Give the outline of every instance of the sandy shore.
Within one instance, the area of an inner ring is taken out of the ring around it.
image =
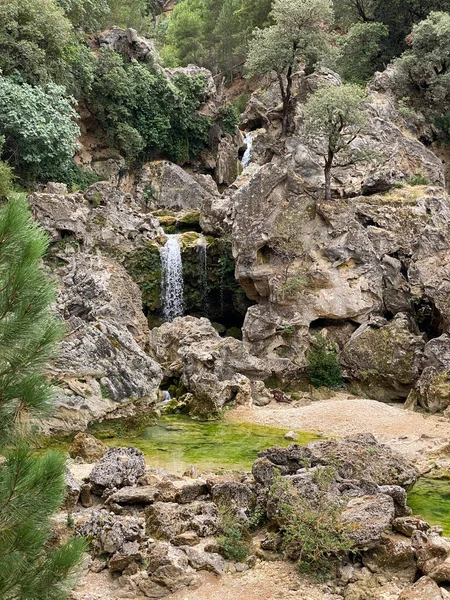
[[[423,461],[427,453],[438,449],[450,441],[450,421],[440,415],[424,414],[403,409],[401,405],[386,404],[372,400],[355,398],[344,394],[337,394],[333,399],[317,401],[305,406],[294,407],[290,405],[272,403],[266,407],[235,407],[227,413],[226,418],[234,423],[247,422],[274,426],[296,431],[315,431],[327,436],[343,436],[362,432],[373,433],[380,442],[387,443],[417,462]]]

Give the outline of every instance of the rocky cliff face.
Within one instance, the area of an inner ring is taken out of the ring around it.
[[[370,86],[370,127],[355,143],[376,152],[377,160],[357,166],[338,166],[333,171],[333,201],[324,202],[321,159],[306,146],[302,132],[302,102],[323,82],[340,85],[340,79],[329,70],[296,79],[295,97],[297,102],[292,132],[286,139],[281,137],[277,88],[270,84],[266,91],[254,93],[242,118],[242,126],[253,130],[252,162],[236,180],[238,169],[233,169],[243,142],[241,135],[224,137],[213,160],[205,154],[203,164],[189,171],[164,160],[148,164],[122,181],[113,174],[112,182],[97,183],[84,193],[68,194],[56,185],[30,197],[35,215],[52,237],[50,264],[61,285],[59,309],[69,325],[57,376],[67,391],[60,398],[62,422],[75,418],[84,425],[115,410],[119,405],[144,399],[154,401],[162,375],[178,377],[197,414],[216,413],[230,401],[266,403],[267,391],[262,381],[274,376],[282,386],[303,376],[313,335],[321,333],[339,348],[344,375],[358,392],[380,400],[405,400],[433,412],[445,411],[450,404],[449,326],[450,199],[445,189],[444,169],[439,159],[412,135],[396,110],[395,102],[376,77]],[[146,318],[161,314],[161,273],[159,250],[166,240],[166,233],[180,232],[187,313],[225,322],[225,328],[243,323],[243,342],[223,340],[201,320],[162,326],[149,337]],[[166,339],[173,339],[178,352],[176,373],[168,374]],[[207,348],[185,336],[185,327],[207,332]],[[108,43],[129,43],[129,36],[117,31]],[[205,108],[214,104],[215,82],[210,81]],[[200,266],[199,243],[210,249],[209,257]],[[226,183],[229,187],[220,194],[216,183]],[[152,359],[145,352],[151,339]],[[234,371],[222,367],[231,359]],[[232,247],[234,264],[226,248]],[[233,267],[239,285],[233,283]]]

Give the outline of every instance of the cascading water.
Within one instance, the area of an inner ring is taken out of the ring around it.
[[[162,294],[163,316],[166,321],[173,321],[176,317],[183,316],[184,312],[183,283],[183,272],[181,250],[179,240],[177,235],[168,235],[166,245],[160,249],[160,254],[162,271],[161,290]]]
[[[208,281],[207,270],[207,241],[202,235],[198,240],[197,251],[198,259],[200,270],[200,279],[199,283],[202,296],[202,310],[206,317],[209,313]]]
[[[249,132],[245,134],[245,139],[247,147],[243,156],[242,161],[242,167],[244,171],[249,165],[251,163],[253,147],[253,133]]]

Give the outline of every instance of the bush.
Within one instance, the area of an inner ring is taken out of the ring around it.
[[[221,116],[221,122],[222,132],[226,134],[235,135],[237,127],[239,123],[239,114],[235,106],[229,103],[227,103],[218,110]]]
[[[418,173],[412,177],[407,181],[409,185],[413,186],[424,185],[429,185],[429,181],[427,177],[421,173]]]
[[[4,155],[8,161],[16,170],[19,176],[26,182],[47,181],[57,169],[64,169],[71,161],[76,148],[76,140],[80,132],[75,122],[77,115],[72,106],[72,99],[66,96],[63,88],[50,83],[45,90],[40,87],[34,87],[27,84],[19,85],[0,75],[0,134],[4,139]]]
[[[330,347],[322,334],[317,334],[313,343],[313,346],[308,355],[308,374],[311,382],[315,387],[319,387],[323,386],[332,388],[336,388],[342,385],[342,375],[339,363],[337,350],[334,345]]]
[[[334,475],[334,470],[328,467],[315,471],[315,482],[321,491],[320,499],[312,505],[303,497],[291,482],[280,475],[276,476],[269,492],[269,501],[277,502],[277,518],[283,538],[283,547],[287,552],[289,556],[296,559],[301,571],[313,573],[319,576],[324,576],[329,574],[337,559],[349,553],[353,547],[348,528],[340,521],[341,506],[335,502],[331,501],[327,492]]]
[[[220,507],[220,517],[222,534],[217,538],[222,554],[226,559],[241,562],[245,560],[249,553],[251,538],[247,527],[238,521],[232,509],[225,507]]]
[[[111,145],[124,152],[129,160],[149,159],[162,154],[176,162],[182,162],[196,156],[205,146],[210,126],[210,119],[195,112],[200,105],[200,97],[204,91],[205,81],[202,76],[192,77],[181,75],[169,82],[163,73],[144,64],[133,61],[127,63],[121,55],[108,49],[102,52],[95,71],[95,78],[90,95],[91,107],[95,115],[105,129]]]

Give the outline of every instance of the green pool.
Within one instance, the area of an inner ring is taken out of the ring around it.
[[[420,515],[428,522],[432,525],[441,525],[444,530],[444,535],[450,537],[450,480],[438,480],[421,478],[408,495],[408,504],[412,509],[414,514]]]
[[[139,435],[128,437],[104,437],[100,431],[94,433],[110,446],[135,446],[144,452],[148,465],[163,467],[174,472],[181,472],[192,465],[202,469],[216,469],[222,467],[228,469],[249,469],[260,450],[275,445],[286,446],[293,442],[283,439],[287,430],[252,424],[236,424],[225,421],[209,422],[194,421],[183,415],[162,416],[157,426],[149,427]],[[316,434],[299,432],[298,443],[305,444],[320,437]]]

